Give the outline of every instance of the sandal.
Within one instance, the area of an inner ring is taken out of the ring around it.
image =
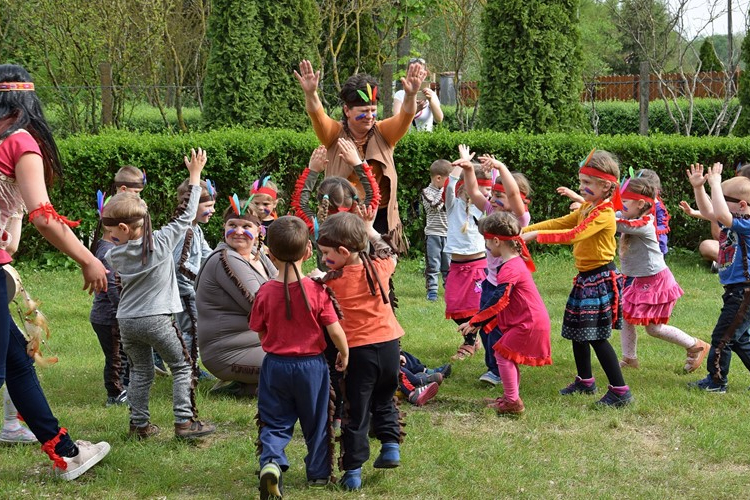
[[[619,363],[620,368],[629,368],[638,369],[639,367],[639,362],[637,358],[635,358],[623,357],[621,361]]]
[[[476,351],[476,345],[471,345],[463,344],[459,346],[459,347],[455,355],[451,356],[451,360],[463,360],[470,357],[474,355]]]

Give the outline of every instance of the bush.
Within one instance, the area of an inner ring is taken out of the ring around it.
[[[419,192],[429,181],[429,165],[437,158],[455,159],[457,155],[457,144],[468,143],[476,152],[494,154],[511,168],[527,174],[535,193],[531,206],[532,221],[539,221],[567,213],[568,200],[554,193],[557,186],[577,187],[577,163],[594,147],[608,150],[619,156],[623,169],[648,167],[658,171],[662,180],[664,200],[672,216],[670,245],[695,249],[700,240],[709,236],[708,224],[686,218],[677,206],[680,200],[693,201],[693,195],[684,173],[687,166],[696,162],[707,164],[717,161],[733,166],[739,159],[750,157],[750,143],[740,138],[663,136],[605,136],[558,134],[533,135],[520,133],[504,134],[487,131],[460,133],[437,131],[431,134],[407,134],[396,147],[395,159],[399,169],[399,200],[403,220],[415,251],[422,249],[424,223],[419,208]],[[142,195],[151,209],[155,228],[168,221],[175,205],[175,187],[188,176],[181,157],[192,147],[204,147],[209,154],[205,175],[216,183],[219,193],[217,212],[225,210],[227,196],[235,192],[240,196],[246,195],[249,187],[259,173],[268,170],[287,196],[318,142],[312,132],[301,133],[284,130],[249,130],[236,128],[175,136],[110,132],[95,136],[75,136],[58,141],[66,170],[66,181],[55,186],[51,195],[59,212],[73,218],[83,218],[82,225],[76,230],[87,242],[96,224],[95,190],[108,188],[117,169],[124,164],[134,164],[147,170],[148,183]],[[21,248],[30,258],[42,259],[49,247],[40,243],[40,237],[27,225],[26,240]],[[216,216],[206,229],[209,241],[216,242],[221,238],[221,222]]]

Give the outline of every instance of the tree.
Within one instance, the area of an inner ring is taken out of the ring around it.
[[[488,0],[482,24],[483,32],[482,74],[480,100],[480,121],[484,127],[501,131],[521,129],[533,132],[578,129],[584,125],[584,115],[580,100],[582,90],[580,37],[577,25],[578,0]]]
[[[712,72],[723,71],[723,66],[717,55],[711,38],[706,38],[700,46],[699,55],[701,66],[700,65],[701,71]]]
[[[265,55],[259,39],[260,27],[256,3],[242,0],[214,0],[211,14],[208,21],[208,35],[210,47],[204,86],[204,118],[211,127],[236,124],[248,126],[262,122],[265,105],[261,101],[268,80],[261,68],[265,61]]]
[[[736,135],[745,136],[750,135],[750,73],[747,69],[740,74],[738,85],[738,96],[741,108],[741,112],[737,121],[737,125],[734,131]],[[750,68],[750,36],[746,35],[742,41],[741,50],[741,57],[745,64],[745,68]]]

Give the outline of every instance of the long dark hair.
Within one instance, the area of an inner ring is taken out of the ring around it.
[[[55,177],[62,177],[62,165],[59,157],[59,153],[50,128],[45,118],[40,101],[35,91],[21,90],[0,92],[0,140],[3,140],[19,129],[24,129],[29,132],[38,144],[42,153],[46,183],[49,185]],[[0,82],[33,82],[30,74],[21,66],[10,64],[1,64],[0,69]]]

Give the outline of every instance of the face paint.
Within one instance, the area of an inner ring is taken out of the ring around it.
[[[503,207],[504,207],[504,205],[500,198],[493,198],[492,201],[498,205],[498,206]]]
[[[587,187],[584,187],[584,192],[590,195],[594,195],[594,192]]]
[[[255,237],[249,230],[244,230],[243,233],[245,236],[254,241]]]
[[[111,235],[111,240],[116,243],[119,243],[120,242],[119,238],[112,236]]]
[[[335,261],[330,259],[326,259],[325,261],[326,265],[334,265],[335,263]]]
[[[227,238],[236,233],[236,229],[230,229],[225,232],[225,238]]]
[[[207,211],[203,212],[202,217],[210,216],[213,215],[214,211],[210,210],[205,210]]]
[[[362,114],[356,116],[355,119],[355,120],[359,121],[366,118],[367,117],[366,113],[362,113]]]

